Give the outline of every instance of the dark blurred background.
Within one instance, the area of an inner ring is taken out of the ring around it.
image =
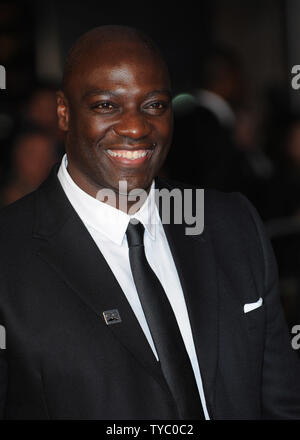
[[[200,0],[196,3],[187,1],[183,3],[141,2],[139,6],[124,2],[74,1],[59,0],[47,1],[10,1],[0,2],[0,64],[6,68],[6,89],[0,91],[0,205],[5,206],[36,188],[46,177],[53,164],[61,158],[64,150],[62,133],[57,128],[55,91],[59,88],[64,59],[69,48],[76,38],[92,27],[107,24],[120,24],[134,26],[148,33],[160,47],[168,63],[173,85],[175,120],[175,129],[173,146],[161,174],[166,177],[224,191],[241,191],[251,200],[263,218],[278,260],[282,299],[290,327],[300,323],[300,91],[292,88],[292,67],[300,63],[300,1],[293,0]]]

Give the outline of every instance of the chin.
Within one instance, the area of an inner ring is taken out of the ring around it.
[[[120,180],[116,181],[114,187],[118,192],[119,188],[119,182],[126,182],[127,192],[128,192],[134,189],[148,189],[151,184],[152,180],[151,178],[150,180],[150,184],[148,179],[146,180],[139,177],[129,176],[123,176],[125,177],[120,177]]]
[[[145,190],[147,191],[150,187],[153,179],[152,178],[149,182],[147,181],[128,181],[127,179],[128,191],[128,192],[132,190],[138,189]]]

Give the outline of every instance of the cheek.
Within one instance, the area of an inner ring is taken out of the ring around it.
[[[160,124],[158,128],[157,126],[158,139],[161,149],[160,154],[163,160],[165,158],[169,150],[171,144],[173,132],[173,126],[172,122],[168,121],[168,123],[164,124]]]
[[[162,141],[165,143],[171,142],[173,130],[173,119],[172,115],[167,115],[165,119],[159,120],[157,121],[156,125],[156,129]]]
[[[93,114],[85,112],[80,112],[71,117],[71,127],[70,131],[75,134],[77,138],[80,138],[86,142],[94,143],[101,139],[106,133],[109,129],[109,124],[102,121]]]

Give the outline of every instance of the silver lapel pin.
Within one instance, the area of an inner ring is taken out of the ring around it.
[[[106,323],[108,325],[116,324],[122,322],[119,312],[117,309],[115,309],[111,310],[103,311],[103,316]]]

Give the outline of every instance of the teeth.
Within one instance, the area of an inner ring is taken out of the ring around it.
[[[107,152],[113,157],[122,157],[128,159],[133,160],[144,157],[147,155],[147,151],[143,150],[127,151],[123,151],[122,153],[118,152],[118,153],[108,149]]]

